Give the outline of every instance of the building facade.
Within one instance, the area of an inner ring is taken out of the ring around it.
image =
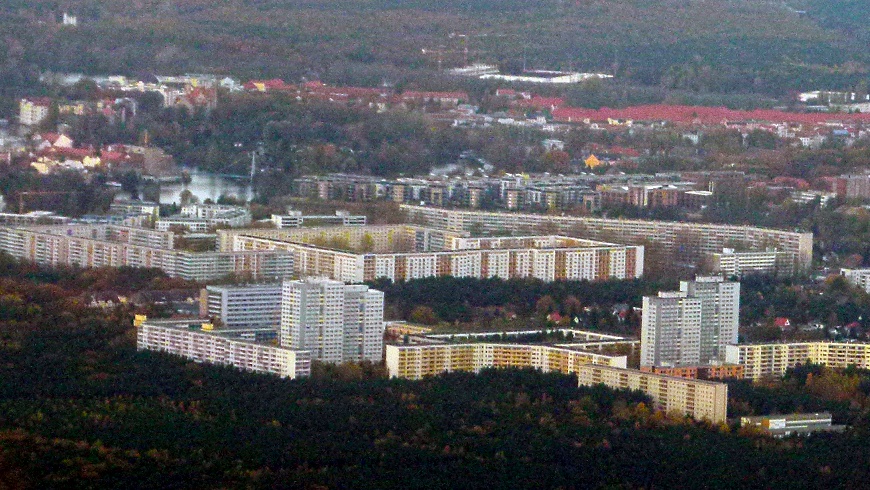
[[[677,222],[596,218],[581,216],[553,216],[537,214],[507,213],[441,209],[433,207],[402,205],[403,209],[411,222],[455,232],[475,230],[486,234],[510,231],[538,230],[544,227],[566,235],[579,235],[631,244],[655,244],[666,252],[675,254],[680,261],[697,264],[710,254],[719,253],[733,243],[740,243],[755,251],[765,250],[772,245],[782,252],[794,254],[796,270],[808,270],[812,262],[813,234],[757,227]]]
[[[841,275],[845,277],[848,282],[861,288],[870,294],[870,268],[863,268],[861,269],[841,269]]]
[[[545,372],[555,371],[567,374],[576,372],[579,366],[587,364],[596,364],[625,368],[627,361],[626,355],[613,356],[580,350],[541,345],[490,343],[476,343],[454,344],[448,343],[413,345],[385,345],[386,366],[389,376],[415,380],[448,372],[460,371],[477,372],[486,368],[535,368]]]
[[[641,340],[641,358],[640,363],[642,367],[696,365],[701,363],[701,300],[694,298],[689,298],[685,292],[661,292],[656,296],[643,296]]]
[[[681,281],[680,286],[681,291],[686,293],[689,297],[699,299],[701,304],[700,360],[704,364],[714,363],[725,359],[725,346],[738,343],[739,312],[740,298],[740,283],[735,281],[726,281],[720,276],[699,276],[693,281]]]
[[[222,365],[230,365],[246,371],[273,374],[285,378],[296,378],[310,375],[311,361],[309,352],[267,344],[231,339],[203,329],[201,326],[169,321],[146,321],[137,327],[137,350],[149,350],[169,353],[199,362]]]
[[[232,276],[248,279],[279,279],[291,276],[294,272],[292,255],[285,251],[193,252],[174,249],[174,233],[102,224],[97,225],[40,226],[30,227],[0,227],[0,249],[18,259],[48,265],[68,265],[82,267],[119,267],[123,266],[161,269],[169,276],[198,281],[207,281]]]
[[[709,272],[716,274],[722,274],[726,276],[735,276],[740,277],[747,274],[765,274],[777,276],[792,276],[796,269],[796,258],[793,252],[773,251],[745,252],[736,252],[732,249],[726,249],[719,253],[710,254]]]
[[[280,324],[282,287],[282,283],[234,286],[208,286],[202,291],[205,301],[205,313],[209,318],[218,318],[226,329],[249,328],[277,328]]]
[[[844,342],[795,342],[793,343],[775,343],[731,345],[726,348],[726,362],[744,365],[745,378],[757,379],[767,376],[783,376],[789,368],[809,362],[836,368],[843,368],[854,366],[860,369],[870,369],[870,343]]]
[[[641,371],[655,374],[692,379],[704,379],[708,380],[721,379],[742,379],[745,377],[743,365],[735,364],[720,364],[716,365],[689,366],[675,367],[641,367]]]
[[[586,364],[578,369],[577,374],[580,386],[592,386],[601,384],[614,389],[623,389],[638,390],[648,395],[659,409],[690,415],[697,420],[706,419],[716,423],[725,423],[727,419],[727,385],[722,383],[673,377],[620,368]]]
[[[47,98],[24,98],[19,101],[19,124],[27,126],[39,125],[48,115],[51,104],[51,100]]]
[[[738,339],[739,311],[739,296],[740,286],[738,282],[726,281],[719,277],[699,277],[694,281],[681,281],[679,292],[660,292],[658,296],[643,297],[641,363],[642,367],[663,366],[673,367],[714,364],[721,362],[725,356],[725,346],[736,343]]]
[[[537,236],[502,238],[466,238],[454,233],[409,226],[384,226],[380,227],[332,227],[296,231],[286,230],[219,230],[221,250],[285,250],[294,253],[296,272],[300,275],[323,276],[351,283],[357,283],[383,278],[398,281],[442,276],[488,278],[536,278],[544,281],[579,280],[634,279],[642,276],[644,265],[644,248],[640,246],[627,246],[561,236]]]
[[[383,319],[383,293],[361,285],[346,285],[339,281],[320,278],[310,278],[303,280],[288,280],[283,283],[280,329],[279,336],[281,346],[311,351],[313,359],[331,363],[354,361],[380,361],[382,357],[384,324]]]

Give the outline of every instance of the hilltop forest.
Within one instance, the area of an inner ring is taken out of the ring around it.
[[[36,70],[98,74],[127,74],[192,72],[226,74],[246,78],[322,79],[336,84],[375,85],[384,81],[437,88],[445,83],[433,71],[474,61],[498,64],[503,71],[516,72],[524,68],[604,71],[632,83],[700,92],[749,92],[777,95],[812,85],[836,90],[853,86],[868,75],[867,33],[867,2],[849,1],[793,0],[789,2],[708,0],[474,0],[470,1],[392,0],[227,0],[217,3],[198,0],[9,0],[0,4],[0,86],[31,83]],[[78,17],[78,26],[63,26],[58,23],[64,10]]]

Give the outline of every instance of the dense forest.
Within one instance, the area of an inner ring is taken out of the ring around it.
[[[254,78],[279,76],[294,80],[304,77],[343,82],[376,84],[385,80],[431,85],[440,83],[432,73],[440,63],[451,67],[470,61],[497,63],[506,71],[519,71],[524,66],[541,69],[574,69],[609,72],[635,83],[704,92],[756,92],[780,95],[800,87],[819,86],[829,89],[852,87],[866,74],[867,53],[862,42],[868,30],[859,22],[862,2],[828,2],[805,0],[807,16],[784,4],[763,1],[593,0],[568,1],[558,0],[494,2],[490,0],[435,2],[374,2],[367,0],[224,1],[217,7],[195,0],[148,0],[136,2],[81,0],[16,0],[2,3],[0,21],[5,34],[0,59],[13,79],[11,67],[32,66],[55,71],[99,73],[208,72]],[[57,24],[64,10],[78,16],[78,27],[62,27]]]
[[[868,478],[865,416],[870,383],[865,372],[828,373],[815,366],[792,372],[784,380],[763,385],[732,384],[734,414],[755,414],[781,410],[828,409],[855,428],[847,433],[779,441],[748,432],[651,411],[648,399],[641,394],[577,387],[575,377],[531,371],[485,371],[478,375],[457,373],[414,382],[382,378],[377,369],[342,371],[318,369],[312,378],[292,381],[188,362],[174,357],[136,351],[129,311],[89,309],[78,300],[82,292],[107,287],[159,287],[164,278],[154,271],[127,270],[113,276],[94,271],[52,270],[3,261],[0,272],[0,485],[4,488],[455,488],[745,488],[857,488]]]

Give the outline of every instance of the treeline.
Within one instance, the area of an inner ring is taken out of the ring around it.
[[[71,300],[78,291],[47,283],[53,276],[16,277],[8,263],[0,283],[0,359],[0,486],[15,488],[297,488],[301,487],[372,488],[604,488],[625,487],[704,488],[856,488],[870,475],[863,415],[854,420],[856,428],[852,432],[781,441],[650,410],[649,399],[636,392],[613,391],[602,387],[578,388],[575,377],[524,370],[485,371],[480,374],[455,373],[415,382],[385,379],[372,365],[355,372],[319,368],[316,377],[293,381],[189,362],[175,357],[135,350],[134,332],[126,311],[105,312],[77,305]],[[796,372],[821,405],[782,402],[775,407],[822,408],[842,392],[858,401],[867,391],[866,373],[856,373],[862,381],[857,391],[846,379],[820,383]],[[740,414],[775,409],[745,390],[739,394]],[[90,284],[92,279],[72,280],[73,284]]]
[[[510,280],[443,277],[435,277],[404,282],[376,281],[372,286],[385,292],[388,310],[393,317],[426,323],[448,322],[475,323],[486,325],[499,325],[498,319],[518,319],[528,325],[538,324],[528,320],[541,320],[551,313],[567,316],[572,323],[575,316],[580,320],[579,325],[592,328],[630,328],[631,323],[620,325],[614,314],[614,305],[624,304],[626,308],[640,306],[642,295],[654,295],[659,290],[674,289],[677,284],[649,280],[571,281],[544,282],[536,279],[514,279]]]
[[[0,64],[34,65],[55,71],[106,74],[212,72],[250,78],[310,78],[366,80],[376,85],[386,78],[393,83],[410,82],[425,87],[440,63],[452,67],[470,61],[494,62],[510,73],[527,67],[609,72],[633,83],[706,93],[764,93],[778,96],[810,86],[838,89],[853,86],[867,74],[855,68],[868,60],[862,42],[867,31],[856,21],[866,9],[857,2],[841,2],[832,7],[813,0],[808,18],[783,6],[762,2],[684,2],[672,0],[637,2],[594,0],[571,2],[552,1],[398,2],[373,3],[367,0],[274,2],[226,1],[220,9],[205,10],[196,2],[181,0],[171,2],[69,1],[42,0],[29,2],[5,2],[0,23],[8,34],[10,49],[0,50]],[[77,28],[57,25],[63,9],[79,16]]]

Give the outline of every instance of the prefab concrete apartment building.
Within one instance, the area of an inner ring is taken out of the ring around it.
[[[279,279],[293,274],[293,258],[291,254],[282,250],[266,251],[193,252],[174,249],[174,233],[103,224],[99,225],[65,225],[22,227],[0,227],[0,249],[19,259],[47,265],[66,265],[82,267],[152,267],[161,269],[170,276],[199,281],[207,281],[232,275],[249,277],[255,279]]]
[[[795,272],[808,270],[812,261],[813,235],[809,233],[747,226],[661,221],[612,219],[580,216],[557,216],[538,214],[491,212],[446,209],[422,206],[400,205],[410,222],[458,233],[462,231],[488,234],[507,232],[526,234],[533,231],[546,229],[550,233],[558,233],[630,244],[655,244],[667,252],[677,254],[681,261],[699,263],[712,254],[721,253],[723,249],[739,245],[747,247],[750,251],[766,251],[773,249],[790,256]],[[789,260],[781,256],[777,260]]]
[[[222,230],[218,231],[221,250],[251,251],[260,250],[284,250],[293,252],[297,274],[301,276],[322,276],[350,283],[356,283],[385,278],[396,281],[443,276],[487,278],[537,278],[544,281],[565,280],[603,280],[611,278],[634,279],[643,275],[644,248],[555,235],[489,238],[468,237],[458,233],[407,225],[315,228],[303,230]]]
[[[311,352],[262,343],[232,339],[224,336],[217,332],[204,329],[201,324],[191,324],[180,321],[146,321],[137,328],[137,349],[164,352],[184,357],[199,362],[234,366],[242,370],[276,375],[286,378],[296,378],[310,375],[311,365]]]

